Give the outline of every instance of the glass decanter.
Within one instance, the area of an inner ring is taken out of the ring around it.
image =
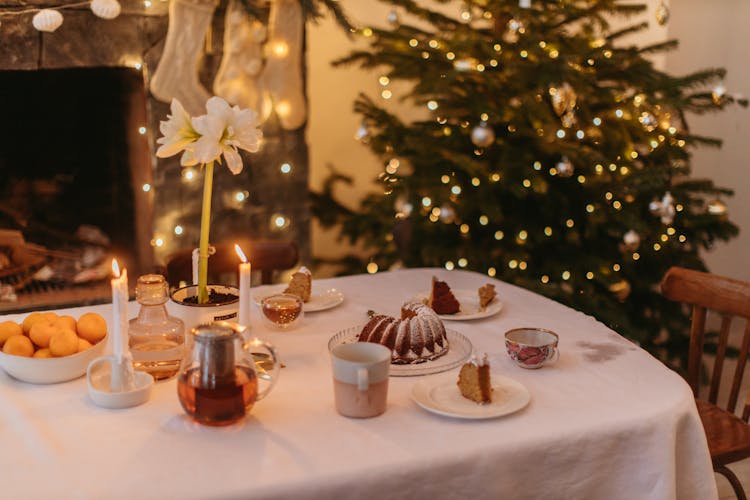
[[[175,375],[179,369],[184,353],[185,346],[184,325],[181,319],[169,315],[165,305],[168,299],[168,286],[164,277],[157,274],[147,274],[139,277],[136,286],[136,299],[141,306],[138,316],[129,321],[129,345],[135,369],[149,373],[157,380],[167,379]]]

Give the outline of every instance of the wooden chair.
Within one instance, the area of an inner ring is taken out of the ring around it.
[[[234,244],[238,243],[252,265],[252,272],[260,272],[262,285],[273,283],[274,272],[290,269],[297,264],[299,256],[298,248],[295,242],[278,240],[250,241],[245,239],[215,244],[216,253],[209,258],[208,271],[208,283],[221,283],[222,277],[231,274],[236,278],[240,261],[234,249]],[[171,286],[178,286],[181,281],[192,283],[192,248],[179,250],[167,259],[165,274],[168,282]]]
[[[727,477],[738,499],[745,500],[746,496],[741,483],[735,475],[725,465],[750,457],[750,426],[747,422],[750,415],[750,396],[745,402],[741,420],[734,415],[750,346],[750,283],[688,269],[673,267],[666,274],[661,284],[662,293],[668,299],[692,305],[692,321],[690,337],[687,380],[693,391],[698,409],[706,434],[714,470]],[[745,328],[728,400],[724,409],[718,406],[717,401],[731,324],[733,317],[744,318]],[[706,318],[708,309],[717,313],[722,317],[714,366],[710,373],[710,386],[707,400],[698,399],[704,344]]]

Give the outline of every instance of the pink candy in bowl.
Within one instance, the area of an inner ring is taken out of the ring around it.
[[[516,328],[505,333],[505,342],[508,354],[518,365],[524,368],[533,369],[539,368],[546,363],[554,363],[559,358],[559,352],[557,347],[559,338],[557,334],[548,330],[536,328]]]

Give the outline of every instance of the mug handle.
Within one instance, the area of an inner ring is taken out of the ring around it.
[[[550,363],[548,364],[553,364],[557,362],[559,358],[559,350],[557,346],[553,346],[553,354],[549,359],[545,361],[545,364]]]
[[[357,383],[359,391],[366,391],[369,387],[369,373],[367,368],[362,367],[357,370]]]
[[[268,384],[264,390],[259,392],[256,398],[256,402],[262,399],[269,393],[276,383],[278,379],[278,375],[280,364],[275,348],[269,343],[258,338],[253,338],[243,344],[243,350],[249,353],[255,364],[254,368],[257,378],[268,381]],[[269,371],[255,360],[253,349],[262,348],[270,355],[272,365]]]

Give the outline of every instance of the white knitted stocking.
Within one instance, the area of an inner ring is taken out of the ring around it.
[[[214,0],[171,0],[169,12],[169,24],[165,48],[156,70],[150,82],[150,90],[154,97],[163,102],[169,102],[176,97],[191,115],[205,114],[205,104],[210,95],[200,82],[198,76],[198,64],[202,56],[204,41],[215,7]]]
[[[264,25],[257,20],[251,19],[238,0],[231,0],[228,7],[225,22],[223,57],[213,85],[214,92],[232,104],[237,105],[241,108],[249,108],[254,110],[258,113],[260,122],[264,122],[270,114],[272,108],[269,94],[262,88],[261,76],[263,69],[263,44],[267,35],[267,31]]]

